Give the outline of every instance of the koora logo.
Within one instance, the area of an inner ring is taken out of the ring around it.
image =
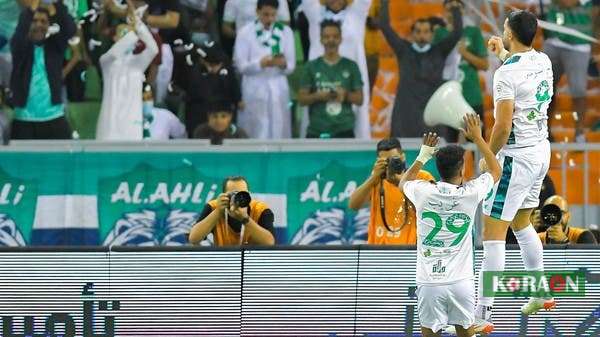
[[[507,271],[503,272],[484,272],[483,288],[484,296],[489,297],[536,297],[540,298],[557,297],[562,297],[585,296],[585,274],[581,272],[573,272],[569,271],[561,272],[536,272]]]

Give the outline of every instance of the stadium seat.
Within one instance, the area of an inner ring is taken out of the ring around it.
[[[600,143],[600,131],[590,131],[586,132],[586,141],[592,143]]]
[[[552,128],[551,131],[553,137],[555,142],[574,142],[575,138],[575,129],[573,128]]]

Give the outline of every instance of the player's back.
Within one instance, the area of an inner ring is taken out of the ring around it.
[[[485,173],[478,178],[460,186],[442,182],[412,181],[405,184],[404,189],[405,193],[416,207],[417,221],[417,284],[428,285],[450,284],[473,277],[473,255],[472,228],[475,218],[478,205],[492,189],[494,184],[492,177],[489,173]]]
[[[547,55],[532,49],[531,51],[514,54],[497,70],[494,76],[494,101],[496,110],[499,100],[514,99],[513,127],[505,148],[520,148],[533,146],[548,138],[548,128],[547,124],[548,116],[547,112],[553,95],[553,82],[552,65]],[[493,113],[496,117],[497,110]]]

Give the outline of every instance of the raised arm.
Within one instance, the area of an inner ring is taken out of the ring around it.
[[[381,182],[382,176],[385,171],[387,167],[387,163],[385,158],[379,157],[376,161],[373,167],[371,174],[352,194],[349,199],[349,208],[354,210],[358,210],[363,207],[369,204],[369,201],[371,190]]]
[[[113,62],[117,59],[126,55],[127,52],[135,47],[138,37],[134,31],[129,31],[125,36],[120,39],[104,54],[100,58],[100,62],[102,66],[104,66]]]
[[[454,48],[457,44],[461,38],[463,33],[463,24],[462,13],[459,6],[461,6],[458,2],[454,2],[451,8],[452,18],[453,19],[452,23],[453,29],[450,34],[440,41],[434,48],[439,48],[444,55],[448,55]]]
[[[400,179],[399,187],[403,192],[405,183],[409,181],[416,180],[419,172],[428,161],[434,156],[435,150],[440,138],[434,133],[428,132],[430,133],[425,134],[423,140],[423,144],[421,147],[419,155],[410,167],[402,176]]]
[[[389,0],[381,0],[381,10],[379,20],[379,26],[386,40],[398,57],[410,48],[410,43],[404,39],[401,38],[394,30],[391,25],[389,14]]]
[[[348,10],[354,13],[362,19],[366,20],[367,16],[369,15],[369,11],[371,6],[372,0],[355,0],[354,2],[350,4]]]
[[[174,29],[178,27],[180,20],[180,13],[176,11],[172,10],[168,10],[165,14],[161,15],[148,15],[146,21],[148,25],[154,28],[165,29]]]
[[[144,70],[148,67],[159,51],[156,41],[150,32],[146,25],[140,20],[136,22],[136,31],[139,38],[141,40],[144,42],[145,48],[135,59],[135,66]]]
[[[56,2],[52,4],[56,9],[56,15],[55,13],[56,22],[60,27],[59,33],[48,38],[48,42],[54,44],[57,49],[64,50],[68,47],[68,42],[77,32],[77,27],[72,17],[70,16],[66,7],[62,2]]]
[[[22,50],[27,44],[31,43],[29,39],[29,32],[33,18],[34,13],[32,9],[28,8],[24,8],[21,12],[17,26],[15,31],[10,42],[11,51],[17,54],[22,51]]]
[[[229,197],[225,194],[221,194],[218,199],[218,204],[216,208],[212,209],[210,205],[207,204],[201,214],[198,222],[194,224],[189,234],[188,240],[191,244],[195,244],[199,243],[206,238],[207,235],[211,233],[222,218],[225,211],[229,205]]]
[[[483,138],[481,129],[480,120],[478,116],[474,114],[468,114],[463,118],[465,129],[461,130],[468,139],[469,139],[475,144],[482,155],[486,164],[487,170],[492,176],[495,183],[499,181],[502,171],[499,162],[490,148]]]

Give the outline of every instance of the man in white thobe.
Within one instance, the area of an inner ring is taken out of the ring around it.
[[[275,21],[277,16],[278,0],[258,0],[257,7],[258,20],[248,24],[241,29],[237,37],[234,49],[234,61],[242,76],[242,96],[245,107],[238,115],[238,124],[247,131],[250,138],[267,139],[280,139],[291,138],[291,112],[289,106],[290,97],[287,76],[295,69],[295,54],[294,37],[291,29],[287,26]]]
[[[142,89],[145,78],[144,72],[158,53],[158,47],[152,35],[144,23],[137,18],[133,26],[119,25],[115,37],[118,41],[100,59],[103,76],[103,95],[100,115],[97,126],[96,138],[100,140],[143,140]],[[139,39],[144,43],[145,48],[140,54],[133,54]]]
[[[366,22],[371,4],[371,0],[354,0],[351,4],[349,0],[324,0],[322,5],[320,0],[303,0],[301,7],[309,22],[309,34],[310,42],[309,59],[314,60],[324,54],[324,48],[320,40],[320,25],[323,20],[328,19],[338,21],[342,24],[342,43],[339,50],[341,56],[348,58],[357,63],[360,71],[363,83],[363,105],[359,107],[356,112],[356,123],[354,132],[356,138],[369,139],[371,135],[369,116],[370,93],[368,72],[364,44]]]

